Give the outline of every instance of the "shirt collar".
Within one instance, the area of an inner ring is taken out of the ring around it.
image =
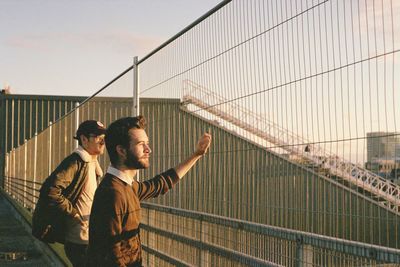
[[[112,175],[117,177],[124,182],[129,185],[132,185],[133,181],[133,178],[129,177],[128,175],[121,171],[115,168],[110,165],[107,170],[107,174],[108,173]]]

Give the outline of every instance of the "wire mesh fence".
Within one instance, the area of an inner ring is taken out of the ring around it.
[[[398,1],[372,0],[256,0],[251,1],[225,1],[122,74],[66,116],[7,155],[5,189],[26,207],[32,209],[41,183],[57,165],[77,145],[72,139],[78,123],[87,119],[101,120],[106,126],[116,119],[133,114],[134,102],[133,84],[136,69],[139,76],[140,113],[147,117],[150,142],[153,149],[151,167],[140,174],[142,180],[174,166],[193,152],[196,140],[205,131],[213,135],[213,144],[209,152],[172,191],[162,197],[143,204],[142,214],[145,261],[149,266],[168,265],[224,266],[255,265],[312,266],[375,266],[387,263],[400,263],[400,195],[398,174],[400,169],[400,110],[397,103],[400,98],[400,80],[397,74],[400,69],[400,5]],[[106,155],[99,160],[104,170],[110,164]],[[215,223],[213,215],[223,218],[223,223]],[[160,205],[170,208],[164,211]]]

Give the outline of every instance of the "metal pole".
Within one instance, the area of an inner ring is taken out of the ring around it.
[[[10,169],[9,167],[10,161],[9,156],[10,158],[10,154],[7,152],[5,155],[5,175],[4,179],[5,179],[4,183],[3,187],[4,186],[6,192],[10,193],[9,190],[9,175],[10,177],[9,170]]]
[[[133,59],[133,101],[132,112],[132,116],[138,116],[140,112],[139,111],[140,106],[139,105],[139,81],[138,62],[138,58],[136,55]],[[138,171],[136,175],[136,180],[138,181],[140,180],[139,171]]]
[[[80,123],[79,122],[79,104],[81,103],[77,102],[75,104],[75,134],[78,129]],[[78,148],[78,140],[75,140],[74,143],[75,148]]]
[[[10,124],[8,119],[9,115],[9,108],[8,108],[10,100],[5,99],[5,129],[4,134],[5,132],[4,148],[4,152],[9,152],[9,136],[8,134],[10,130]]]
[[[138,80],[139,78],[138,67],[137,62],[138,64],[138,58],[136,55],[133,60],[133,99],[132,116],[138,116],[139,114],[139,84]]]
[[[26,202],[27,184],[27,141],[25,138],[23,146],[24,148],[24,175],[23,192],[23,207],[26,207]]]
[[[35,207],[35,203],[36,203],[35,199],[36,195],[36,179],[37,165],[36,167],[37,161],[37,134],[35,131],[34,140],[34,149],[33,166],[33,181],[32,188],[33,188],[32,192],[32,196],[33,210]]]
[[[16,154],[15,149],[14,147],[12,150],[12,174],[10,184],[11,187],[10,190],[12,196],[15,197],[15,189],[13,183],[12,183],[15,178],[16,174],[15,163],[15,157],[16,159],[15,152]]]
[[[11,102],[11,127],[10,131],[11,135],[11,147],[9,148],[13,149],[14,147],[14,122],[16,121],[14,117],[14,98]]]
[[[52,152],[52,122],[49,122],[49,138],[48,140],[49,144],[48,149],[49,147],[49,151],[48,156],[49,154],[48,163],[48,175],[50,175],[52,170],[51,166]]]
[[[313,266],[313,247],[310,245],[303,244],[303,241],[300,239],[297,240],[296,249],[296,267],[309,267]]]

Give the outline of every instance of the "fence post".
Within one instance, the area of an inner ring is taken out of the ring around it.
[[[139,96],[139,81],[138,62],[138,58],[136,55],[133,59],[133,99],[132,112],[132,116],[138,116],[140,112],[139,107],[140,109]],[[136,180],[139,181],[140,179],[139,172],[137,172],[136,176]]]
[[[11,136],[10,134],[11,138],[11,146],[9,147],[14,148],[14,124],[16,121],[14,114],[15,110],[14,105],[15,107],[14,102],[15,102],[13,98],[11,101],[11,129],[10,127],[11,131]],[[7,130],[6,132],[8,132]],[[6,148],[7,150],[7,147]]]
[[[201,246],[200,248],[199,263],[198,261],[199,266],[212,266],[211,257],[210,251]],[[200,216],[199,221],[200,219],[200,241],[202,246],[205,243],[209,242],[208,237],[209,229],[209,225],[208,227],[207,222],[204,221],[203,216]]]
[[[305,245],[302,239],[300,238],[297,239],[296,252],[296,267],[312,267],[313,265],[313,247],[310,245]]]
[[[151,209],[147,207],[147,224],[150,225],[150,213]],[[146,242],[147,246],[151,247],[150,246],[150,231],[148,231],[147,234],[147,244]],[[147,266],[150,266],[150,256],[148,252],[147,255]]]
[[[79,122],[79,104],[81,103],[77,102],[75,104],[75,134],[77,131],[80,123]],[[76,139],[74,140],[75,148],[78,148],[78,140]]]
[[[138,116],[140,112],[139,111],[139,80],[138,64],[138,58],[136,55],[133,59],[133,101],[132,112],[132,116]]]
[[[26,202],[27,184],[27,141],[25,138],[23,146],[24,148],[24,175],[23,180],[24,178],[23,187],[23,199],[22,204],[23,202],[23,207],[27,208],[26,207]]]
[[[15,192],[14,188],[15,189],[13,184],[13,180],[14,180],[16,175],[15,162],[15,148],[13,148],[12,151],[12,174],[11,178],[12,180],[10,182],[10,192],[13,197],[15,197]]]
[[[36,190],[36,179],[37,165],[36,167],[37,161],[37,134],[35,131],[34,140],[34,148],[33,165],[33,175],[32,192],[32,203],[33,209],[35,209],[36,201],[35,202]]]
[[[5,190],[5,191],[9,193],[9,188],[8,190],[9,184],[9,164],[10,164],[9,160],[9,156],[10,156],[8,152],[5,155],[5,169],[4,173],[5,173],[4,177],[3,186]]]
[[[12,188],[11,183],[13,175],[13,149],[11,149],[9,153],[9,169],[8,186],[8,192],[11,196],[12,194]]]
[[[200,220],[200,241],[202,245],[204,241],[203,238],[203,220]],[[202,259],[203,249],[201,246],[199,249],[198,262],[198,266],[202,266]]]
[[[49,151],[48,156],[49,154],[48,163],[48,175],[50,175],[52,170],[51,164],[52,154],[52,123],[50,120],[49,125],[49,138],[48,140],[49,144],[48,148],[49,146]]]

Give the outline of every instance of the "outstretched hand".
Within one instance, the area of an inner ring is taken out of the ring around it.
[[[185,160],[179,164],[174,168],[180,179],[184,178],[183,177],[193,166],[201,157],[203,155],[206,153],[211,143],[211,136],[209,133],[205,133],[198,141],[195,152],[192,154]]]
[[[197,144],[195,154],[199,156],[201,156],[207,153],[209,147],[211,143],[212,138],[211,134],[207,133],[204,133],[202,137],[199,140]]]

